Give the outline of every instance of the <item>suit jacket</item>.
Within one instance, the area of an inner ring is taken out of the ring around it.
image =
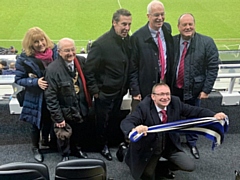
[[[138,30],[132,35],[130,39],[132,46],[132,51],[130,65],[130,93],[134,96],[141,94],[142,98],[151,93],[152,88],[155,84],[159,82],[160,78],[160,72],[158,62],[159,56],[158,47],[153,39],[151,34],[147,22],[147,24]],[[173,59],[173,42],[171,32],[171,26],[167,23],[163,23],[162,29],[166,43],[167,55],[167,71],[165,75],[166,79],[166,83],[169,84],[168,82],[170,69]]]
[[[156,150],[158,143],[164,142],[161,140],[165,135],[165,141],[166,143],[162,145],[164,152],[170,153],[174,151],[183,151],[181,146],[180,137],[178,133],[151,133],[146,136],[142,137],[139,141],[134,143],[130,143],[127,154],[125,160],[130,169],[132,174],[135,179],[140,179],[141,176],[149,160],[153,154]],[[135,111],[121,122],[121,128],[123,132],[126,136],[130,133],[132,129],[139,125],[153,126],[161,123],[159,116],[154,103],[152,100],[150,95],[148,95],[140,102]],[[212,111],[204,108],[193,106],[186,104],[182,103],[178,97],[172,95],[170,104],[167,106],[167,110],[168,122],[180,120],[182,116],[187,117],[211,117],[216,114]]]
[[[184,62],[184,84],[183,91],[184,89],[183,99],[188,100],[192,98],[197,98],[202,91],[208,94],[212,91],[213,86],[218,74],[218,70],[219,58],[218,50],[212,38],[202,35],[198,33],[195,33],[194,37],[191,39]],[[178,66],[179,61],[180,47],[180,42],[181,36],[177,35],[173,37],[174,43],[174,53],[175,51],[174,62],[172,72],[173,81],[171,87],[176,86],[176,74]],[[174,91],[171,92],[174,94]]]

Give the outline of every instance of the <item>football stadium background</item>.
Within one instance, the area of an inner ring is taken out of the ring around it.
[[[118,8],[127,8],[132,14],[132,25],[130,34],[147,23],[146,8],[150,0],[68,0],[43,0],[39,1],[35,0],[1,0],[0,13],[0,46],[3,47],[15,46],[20,52],[21,48],[21,41],[26,31],[32,27],[37,26],[43,29],[54,42],[64,37],[68,37],[73,38],[76,42],[78,53],[81,48],[85,48],[89,39],[94,40],[105,32],[109,30],[111,26],[111,21],[112,15]],[[239,24],[240,11],[239,0],[230,0],[226,1],[222,0],[162,0],[165,6],[165,13],[166,11],[165,21],[172,25],[173,36],[178,33],[177,24],[178,17],[182,14],[188,12],[192,13],[195,17],[196,21],[196,31],[203,34],[210,36],[215,40],[219,50],[239,49],[240,39],[240,22]]]

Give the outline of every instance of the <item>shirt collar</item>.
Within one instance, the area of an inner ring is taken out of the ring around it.
[[[163,110],[167,111],[167,107],[166,107],[163,109],[160,108],[156,105],[155,105],[157,112],[161,112],[159,111]]]
[[[185,43],[183,42],[188,42],[188,46],[190,43],[191,39],[187,40],[183,40],[183,38],[181,36],[180,43],[181,44]]]
[[[73,66],[74,65],[74,61],[68,62],[65,61],[67,66],[69,65]]]
[[[152,37],[156,37],[158,32],[160,32],[160,36],[162,36],[163,32],[161,27],[158,31],[154,30],[148,25],[149,30],[152,36]]]

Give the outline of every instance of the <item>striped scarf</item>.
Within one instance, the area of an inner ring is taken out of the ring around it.
[[[190,133],[202,135],[209,139],[213,141],[212,149],[217,146],[221,144],[222,144],[224,137],[224,133],[228,131],[229,122],[228,118],[227,118],[223,120],[217,120],[216,118],[210,117],[206,117],[204,118],[198,118],[185,120],[181,120],[174,122],[152,126],[149,127],[147,133],[157,133],[162,132],[179,133]],[[129,138],[131,142],[136,142],[142,138],[143,134],[144,133],[138,134],[137,131],[134,131],[129,134]]]

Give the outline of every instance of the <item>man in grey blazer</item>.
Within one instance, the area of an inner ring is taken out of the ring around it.
[[[207,109],[182,103],[179,98],[171,95],[170,89],[168,85],[164,83],[158,83],[152,89],[152,94],[145,97],[138,105],[135,111],[121,122],[121,128],[124,134],[128,136],[130,132],[135,131],[139,133],[144,133],[145,136],[140,139],[139,141],[130,143],[125,159],[126,162],[129,167],[134,179],[153,180],[156,172],[161,176],[172,179],[176,176],[169,170],[175,171],[173,170],[193,171],[195,167],[193,160],[183,151],[180,140],[180,137],[178,133],[153,133],[147,134],[148,127],[154,125],[163,124],[163,114],[158,113],[164,110],[167,114],[167,123],[179,120],[182,116],[187,117],[214,117],[217,119],[223,119],[227,116],[223,113],[216,113],[208,109]],[[160,157],[165,157],[168,161],[163,162],[159,161]]]

